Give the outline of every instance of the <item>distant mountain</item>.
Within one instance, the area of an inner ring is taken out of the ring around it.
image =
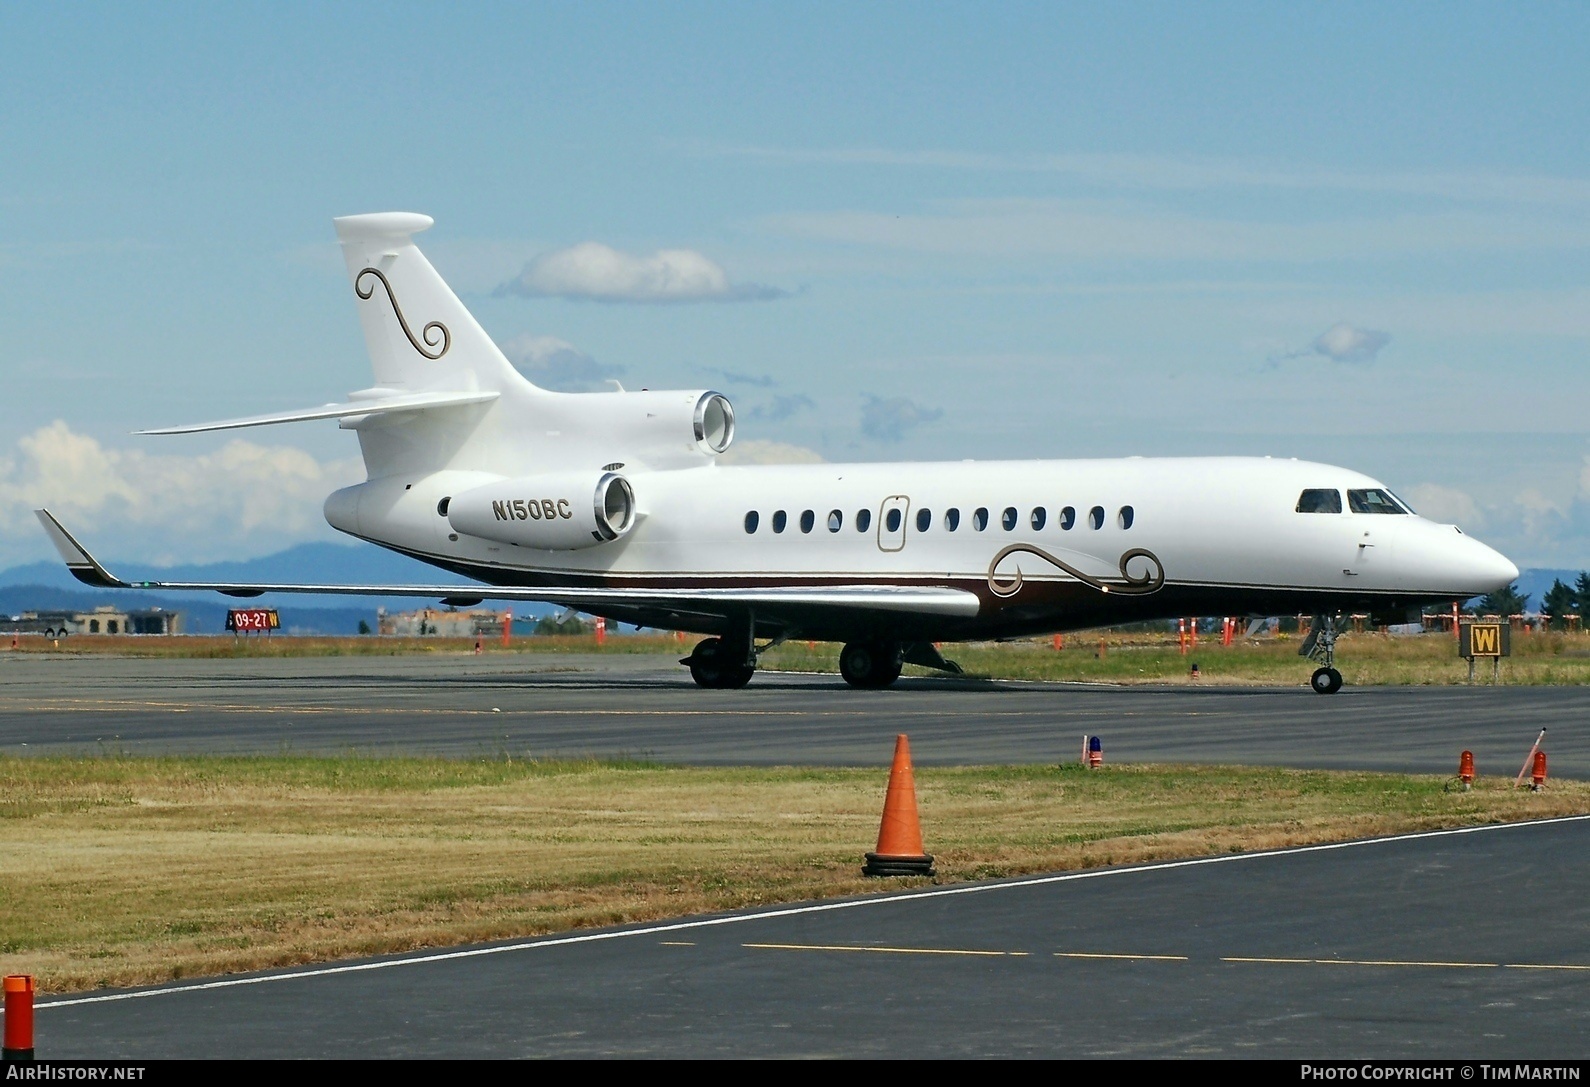
[[[307,543],[252,560],[167,566],[103,560],[115,575],[130,580],[328,582],[466,584],[465,580],[395,552],[368,544]],[[43,561],[0,570],[0,587],[25,584],[71,588],[82,586],[59,561]]]
[[[223,630],[227,608],[247,604],[278,608],[285,630],[326,634],[356,633],[361,619],[374,628],[377,607],[403,612],[436,603],[421,597],[356,597],[336,595],[272,594],[235,602],[214,593],[168,593],[98,590],[80,583],[60,562],[38,562],[0,570],[0,615],[9,616],[28,610],[88,610],[107,603],[122,608],[161,608],[184,612],[189,632],[215,633]],[[403,555],[367,544],[307,543],[252,560],[170,566],[104,561],[113,574],[128,580],[234,582],[412,584],[471,586],[471,582]],[[538,616],[558,610],[548,605],[514,604],[516,616]]]
[[[1538,609],[1547,591],[1549,591],[1554,581],[1559,579],[1570,587],[1574,585],[1581,571],[1577,570],[1532,568],[1522,571],[1516,583],[1520,592],[1528,596],[1528,606],[1531,610]]]

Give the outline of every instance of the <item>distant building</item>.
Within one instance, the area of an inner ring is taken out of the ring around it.
[[[159,608],[140,610],[121,610],[112,605],[102,605],[90,612],[76,611],[27,611],[2,621],[9,631],[15,633],[36,633],[51,637],[60,637],[75,634],[144,634],[167,635],[180,633],[182,625],[182,613]]]
[[[469,638],[501,634],[504,613],[487,609],[455,610],[426,608],[410,612],[388,614],[384,608],[377,611],[377,634],[416,637],[427,636]]]

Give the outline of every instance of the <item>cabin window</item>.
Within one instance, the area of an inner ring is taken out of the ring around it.
[[[441,498],[436,508],[438,515],[446,518],[450,504],[450,496]]]
[[[952,508],[946,510],[944,517],[944,524],[947,531],[952,532],[957,531],[960,519],[960,514],[958,508]]]
[[[787,523],[787,516],[784,510],[778,510],[772,516],[772,525],[774,533],[781,533],[785,530]]]
[[[115,620],[109,620],[107,623],[107,633],[114,634],[118,633],[118,622]]]
[[[1353,513],[1386,514],[1406,515],[1408,511],[1385,489],[1357,489],[1348,491],[1349,505]]]
[[[1076,512],[1073,507],[1067,506],[1058,513],[1058,521],[1062,530],[1069,530],[1073,528],[1076,520]]]
[[[890,533],[899,532],[902,521],[901,509],[893,508],[888,511],[885,520],[885,528]]]
[[[843,516],[841,511],[836,509],[829,512],[827,519],[827,528],[832,533],[836,533],[841,530],[843,521]]]
[[[863,533],[867,532],[870,527],[872,516],[870,509],[864,509],[857,510],[856,519],[855,517],[857,531]]]
[[[1001,522],[1005,531],[1012,531],[1018,522],[1019,516],[1015,507],[1008,507],[1002,512]]]
[[[926,532],[931,527],[932,517],[930,510],[924,508],[919,510],[916,515],[916,527],[918,532]]]
[[[811,533],[815,524],[815,512],[809,509],[802,512],[800,519],[800,528],[802,533]]]
[[[1105,517],[1105,510],[1101,507],[1095,506],[1089,512],[1089,523],[1094,530],[1101,529],[1104,523]]]
[[[1046,522],[1046,510],[1042,507],[1036,507],[1031,511],[1030,518],[1030,523],[1033,530],[1036,531],[1042,530]]]
[[[1340,491],[1333,489],[1305,489],[1301,494],[1296,506],[1296,513],[1317,513],[1338,514],[1342,512],[1342,501]]]
[[[98,620],[90,620],[89,626],[91,633],[100,633],[100,625]]]
[[[1123,530],[1131,528],[1135,518],[1135,512],[1132,506],[1128,505],[1120,508],[1118,512],[1117,521],[1119,527]]]
[[[974,528],[979,532],[983,531],[987,528],[989,516],[987,508],[979,508],[974,511],[972,519]]]
[[[746,513],[744,520],[744,527],[747,534],[754,534],[757,530],[759,523],[759,515],[757,511],[751,511]]]

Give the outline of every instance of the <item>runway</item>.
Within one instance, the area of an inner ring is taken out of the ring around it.
[[[1551,775],[1590,779],[1590,689],[1571,687],[1370,687],[1322,697],[1297,688],[1131,687],[910,678],[885,691],[852,691],[836,676],[761,673],[742,691],[701,691],[669,656],[523,655],[176,660],[21,655],[0,657],[0,753],[348,753],[637,757],[675,763],[874,765],[887,763],[895,733],[907,732],[921,764],[1040,763],[1075,757],[1084,734],[1100,734],[1110,761],[1260,764],[1452,774],[1462,749],[1474,751],[1481,775],[1515,775],[1538,730],[1547,726]]]
[[[1580,861],[1590,846],[1590,820],[1583,818],[984,884],[717,916],[425,955],[389,958],[138,992],[44,1001],[37,1014],[38,1056],[63,1058],[260,1057],[996,1057],[1000,1056],[1525,1059],[1581,1059],[1590,1025],[1590,872]]]
[[[1590,981],[1590,822],[1585,820],[950,888],[590,932],[533,941],[194,983],[152,995],[103,993],[39,1008],[39,1055],[83,1058],[217,1056],[1130,1056],[1573,1057],[1583,1048]],[[887,764],[896,732],[909,732],[919,764],[1048,762],[1075,757],[1083,733],[1102,734],[1110,761],[1236,763],[1451,773],[1462,748],[1474,750],[1482,774],[1515,774],[1539,727],[1545,726],[1553,776],[1590,777],[1589,692],[1576,688],[1362,688],[1323,698],[1298,688],[1158,688],[910,679],[887,691],[853,691],[834,676],[761,674],[743,691],[700,691],[669,657],[614,655],[177,660],[20,656],[0,658],[0,751],[10,754],[211,752],[578,756],[609,755],[703,764]]]

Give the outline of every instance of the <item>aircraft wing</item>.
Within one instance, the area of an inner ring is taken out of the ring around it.
[[[980,600],[974,593],[945,587],[860,585],[680,589],[567,587],[563,586],[510,587],[481,585],[342,585],[125,581],[112,575],[45,508],[34,511],[71,573],[81,582],[95,587],[177,591],[213,591],[236,597],[254,597],[268,592],[437,598],[446,603],[465,607],[487,599],[544,602],[595,611],[603,607],[660,609],[719,615],[744,608],[774,607],[837,607],[925,615],[972,618],[979,612]]]
[[[410,412],[433,408],[459,406],[490,402],[499,398],[500,393],[493,392],[439,392],[396,394],[370,399],[328,404],[314,408],[271,413],[204,423],[137,431],[142,435],[170,435],[195,433],[334,418],[343,419],[400,412]]]

